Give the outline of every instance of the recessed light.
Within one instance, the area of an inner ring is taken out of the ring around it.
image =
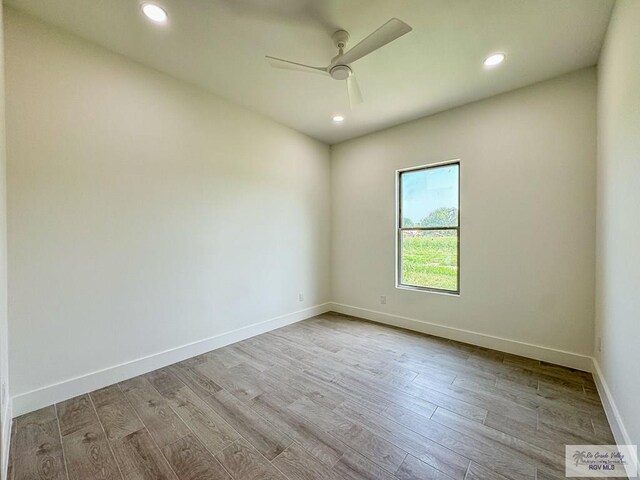
[[[484,61],[484,66],[488,67],[492,67],[496,66],[500,64],[505,60],[506,56],[504,53],[494,53],[487,57]]]
[[[168,18],[168,14],[164,9],[157,5],[150,3],[146,3],[142,5],[142,10],[146,17],[154,22],[162,24],[167,22]]]
[[[334,123],[342,123],[344,120],[344,116],[338,115],[336,115],[332,117]]]

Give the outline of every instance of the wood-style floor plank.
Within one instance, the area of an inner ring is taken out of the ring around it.
[[[161,447],[169,443],[172,443],[185,436],[191,432],[181,419],[173,412],[168,403],[160,394],[145,378],[138,380],[123,382],[121,386],[125,395],[144,424],[154,441]]]
[[[564,469],[564,456],[535,446],[514,436],[508,435],[486,426],[478,424],[446,410],[439,408],[432,417],[433,421],[443,424],[452,429],[465,434],[484,444],[490,445],[515,458],[520,457],[519,461],[523,463],[530,462],[535,464],[542,463],[552,468]]]
[[[265,374],[274,378],[287,385],[291,385],[295,390],[312,399],[317,403],[331,409],[345,401],[348,397],[348,394],[341,392],[335,385],[328,383],[323,383],[316,378],[309,378],[303,370],[292,370],[278,366],[266,370]]]
[[[222,466],[192,433],[173,443],[165,446],[162,451],[180,480],[231,480],[230,476]]]
[[[247,401],[264,392],[260,384],[260,372],[252,367],[243,363],[234,366],[229,368],[225,368],[210,361],[208,361],[194,369],[202,373],[205,377],[210,379],[240,400]],[[215,393],[210,391],[208,394]]]
[[[63,437],[91,425],[97,423],[97,418],[95,412],[90,400],[89,395],[85,394],[57,404],[56,406],[59,420],[60,430]]]
[[[173,365],[169,368],[174,375],[190,388],[199,396],[203,398],[219,391],[223,388],[216,383],[213,379],[202,372],[201,368],[209,362],[205,361],[195,366],[193,366],[183,362]]]
[[[59,426],[54,405],[16,418],[16,427],[14,469],[14,480],[67,480],[65,463],[60,434]]]
[[[356,421],[381,437],[398,446],[432,467],[445,473],[450,477],[457,480],[463,480],[469,464],[469,460],[450,449],[443,446],[403,425],[397,423],[385,416],[381,416],[364,408],[358,409],[356,404],[346,403],[335,409],[346,417]]]
[[[419,375],[413,382],[424,387],[441,392],[451,397],[480,407],[488,411],[493,411],[529,424],[533,425],[537,424],[538,418],[536,411],[514,403],[497,392],[487,392],[477,389],[469,389],[453,385],[444,385],[437,382],[432,382]],[[447,405],[438,405],[442,407],[447,408]]]
[[[454,451],[458,454],[482,465],[489,464],[503,471],[506,476],[514,480],[533,480],[535,476],[535,460],[531,459],[527,462],[523,462],[521,456],[511,450],[499,448],[498,443],[491,441],[483,441],[470,436],[465,433],[448,427],[432,420],[426,420],[407,410],[398,407],[385,413],[391,419],[398,422],[437,443]],[[468,420],[470,424],[478,425],[482,424]]]
[[[421,461],[412,455],[408,455],[400,467],[396,475],[400,480],[452,480],[452,478],[428,464]]]
[[[393,403],[401,405],[428,418],[433,414],[437,407],[437,405],[421,397],[407,394],[402,391],[395,392],[393,387],[389,387],[385,386],[377,380],[341,374],[332,381],[345,390],[351,393],[350,399],[364,397],[370,399],[380,408],[387,408]],[[393,395],[389,393],[394,392]]]
[[[429,418],[437,406],[443,406],[459,414],[476,421],[482,423],[487,415],[487,410],[468,401],[470,399],[460,399],[432,388],[428,388],[405,380],[394,380],[390,383],[385,383],[379,379],[371,378],[365,379],[343,374],[338,378],[337,383],[359,384],[378,391],[379,395],[386,395],[391,399],[390,403],[397,405]]]
[[[292,442],[291,438],[275,429],[270,423],[265,420],[249,407],[241,402],[228,392],[223,390],[214,395],[206,398],[206,402],[212,407],[214,411],[229,423],[243,437],[247,440],[267,459],[271,460],[284,451]]]
[[[108,440],[116,440],[144,428],[144,425],[123,393],[118,385],[113,385],[91,393],[90,396],[94,403],[98,417],[104,428]]]
[[[274,459],[273,464],[277,468],[290,480],[340,480],[328,466],[320,462],[295,442],[287,448],[287,449]]]
[[[148,373],[142,376],[150,382],[158,392],[162,393],[166,391],[174,391],[179,388],[181,388],[184,384],[173,372],[170,368],[163,368]]]
[[[503,476],[498,474],[492,471],[473,462],[471,462],[467,476],[465,480],[508,480]],[[542,480],[538,475],[535,480]]]
[[[249,350],[245,348],[244,342],[240,342],[230,346],[228,350],[230,354],[238,358],[240,362],[251,366],[261,372],[274,365],[269,359],[255,355]]]
[[[239,434],[219,415],[203,400],[187,387],[183,386],[177,390],[163,393],[172,408],[185,423],[205,445],[211,452],[216,453],[225,448],[239,438]]]
[[[243,439],[239,439],[231,445],[218,454],[217,458],[227,471],[230,473],[234,480],[286,480],[286,477],[280,472],[263,456],[253,446]]]
[[[67,469],[69,480],[84,480],[88,479],[111,480],[121,480],[121,476],[113,455],[100,424],[97,421],[91,425],[76,430],[64,436],[62,442],[65,453]]]
[[[289,436],[319,461],[330,467],[336,464],[347,449],[346,445],[305,418],[287,409],[289,403],[274,394],[262,394],[254,399],[250,405],[255,411],[281,431]]]
[[[367,429],[336,413],[316,404],[310,399],[303,398],[286,407],[299,415],[307,418],[318,426],[337,438],[354,450],[359,452],[388,471],[395,472],[407,456],[407,452],[382,438]]]
[[[143,429],[111,442],[115,456],[125,480],[177,480],[176,476],[158,447],[153,441],[146,429]]]
[[[333,471],[336,476],[342,480],[393,480],[397,478],[393,475],[365,457],[353,451],[347,451],[337,464],[333,467]]]
[[[423,480],[558,480],[564,478],[564,444],[608,444],[614,441],[591,374],[514,355],[329,313],[231,345],[19,417],[13,423],[9,480],[218,480]]]

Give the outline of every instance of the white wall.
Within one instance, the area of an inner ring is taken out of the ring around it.
[[[6,152],[5,129],[4,63],[4,35],[2,23],[3,7],[0,2],[0,389],[2,400],[0,407],[0,475],[4,479],[8,457],[9,430],[11,419],[11,404],[8,393],[8,335],[7,312],[7,271],[6,226],[7,222],[6,193]]]
[[[70,394],[69,385],[90,390],[96,383],[77,381],[89,377],[97,381],[133,373],[120,365],[332,300],[342,311],[586,369],[593,347],[595,244],[596,71],[592,68],[334,146],[330,163],[328,147],[255,114],[13,11],[6,11],[8,156],[9,298],[12,393],[19,400],[16,414]],[[395,169],[461,158],[462,199],[461,297],[394,289]],[[379,305],[379,295],[387,295],[387,305]],[[157,366],[142,360],[143,368]]]
[[[333,146],[332,151],[332,297],[341,311],[424,331],[588,369],[593,348],[595,228],[596,72],[591,68]],[[460,297],[396,289],[394,277],[395,207],[395,169],[461,158],[461,293]],[[387,305],[380,305],[380,295],[387,295]]]
[[[54,384],[71,381],[78,389],[94,386],[91,381],[78,384],[75,378],[329,301],[329,147],[253,113],[8,9],[5,18],[7,83],[9,296],[11,387],[16,414],[73,391]]]
[[[602,351],[596,351],[596,358],[617,410],[619,424],[626,442],[640,444],[640,377],[637,372],[640,361],[640,292],[640,225],[638,214],[640,210],[640,61],[640,3],[636,0],[617,0],[599,64],[598,156],[597,283],[596,336],[602,338]]]

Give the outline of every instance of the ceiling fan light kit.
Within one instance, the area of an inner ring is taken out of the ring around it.
[[[393,18],[387,22],[348,51],[344,52],[350,38],[348,32],[339,29],[331,36],[338,53],[326,67],[316,67],[269,56],[266,57],[272,67],[277,68],[300,71],[328,76],[336,80],[346,80],[350,104],[351,108],[363,101],[361,92],[353,71],[351,64],[356,61],[411,31],[411,27],[397,18]]]
[[[351,74],[352,76],[352,71],[350,67],[345,65],[338,65],[334,67],[329,71],[332,78],[336,80],[346,80]]]

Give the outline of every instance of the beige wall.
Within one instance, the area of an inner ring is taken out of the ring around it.
[[[8,339],[7,304],[7,280],[6,237],[6,156],[5,125],[4,65],[4,49],[3,45],[4,35],[2,23],[2,4],[0,4],[0,389],[2,400],[0,407],[0,473],[4,476],[8,453],[7,449],[8,441],[8,435],[11,417],[10,404],[8,392]]]
[[[534,355],[542,353],[557,361],[574,359],[564,351],[584,356],[576,360],[588,369],[593,348],[595,228],[596,69],[588,69],[333,146],[332,151],[332,300],[344,305],[344,311],[385,321],[385,315],[393,315],[398,324],[419,328],[425,321],[436,325],[423,330],[506,349],[513,347],[520,353]],[[461,293],[460,297],[396,289],[394,276],[395,258],[395,173],[398,169],[461,158]],[[552,350],[548,352],[513,342],[520,342]],[[380,295],[387,295],[387,305],[380,305]]]
[[[599,64],[598,163],[597,268],[597,294],[596,337],[602,340],[602,351],[596,351],[596,357],[617,409],[618,420],[625,430],[625,441],[640,445],[640,377],[637,372],[640,361],[640,254],[640,222],[638,218],[640,206],[640,4],[637,0],[617,0]]]
[[[12,395],[16,396],[240,328],[329,301],[329,147],[253,113],[8,9],[5,18],[7,83],[9,271],[10,348]]]

